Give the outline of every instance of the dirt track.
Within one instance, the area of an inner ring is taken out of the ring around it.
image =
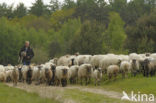
[[[90,88],[78,86],[68,86],[64,88],[62,87],[57,87],[49,86],[41,85],[37,86],[33,84],[31,85],[24,84],[22,83],[18,83],[18,86],[15,87],[23,90],[26,90],[27,92],[31,92],[39,94],[42,97],[49,98],[53,98],[63,103],[77,103],[79,102],[69,99],[65,99],[63,98],[64,90],[69,89],[77,89],[81,91],[88,92],[92,93],[99,94],[110,97],[111,98],[120,99],[122,95],[122,94],[117,92],[111,91],[100,89]],[[8,86],[13,86],[13,85],[9,83],[9,84],[7,83]]]

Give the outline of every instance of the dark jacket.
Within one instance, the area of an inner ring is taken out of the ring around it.
[[[27,51],[25,46],[23,47],[22,47],[19,53],[20,58],[21,57],[21,53],[25,51],[26,52],[26,56],[23,58],[22,62],[30,62],[33,57],[34,57],[34,53],[32,48],[28,47]],[[29,57],[31,58],[28,58]]]

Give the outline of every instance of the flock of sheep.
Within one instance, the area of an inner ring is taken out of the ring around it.
[[[25,82],[31,85],[32,81],[37,85],[44,83],[48,85],[61,86],[66,86],[68,82],[69,83],[73,84],[80,83],[81,85],[85,82],[86,85],[89,84],[92,77],[95,81],[95,85],[99,85],[102,78],[102,77],[106,75],[109,80],[113,78],[116,79],[116,77],[120,74],[122,74],[122,78],[124,78],[128,77],[127,73],[131,73],[132,76],[136,76],[136,75],[141,73],[146,77],[155,75],[156,67],[156,53],[150,54],[151,53],[141,54],[132,53],[128,55],[117,55],[113,54],[99,55],[82,55],[78,54],[72,55],[66,55],[59,58],[55,58],[45,63],[46,64],[36,65],[32,64],[28,66],[22,65],[13,66],[11,65],[6,66],[0,65],[0,82],[10,82],[12,81],[14,85],[17,85],[17,82]]]

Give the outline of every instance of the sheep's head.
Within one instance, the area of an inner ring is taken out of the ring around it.
[[[90,72],[91,74],[91,66],[88,66],[86,67],[88,75]]]
[[[54,71],[56,70],[56,65],[52,64],[54,65],[51,65],[51,70]]]
[[[136,64],[136,59],[133,59],[132,62],[134,64]]]
[[[65,67],[63,70],[62,68],[63,74],[63,76],[66,76],[68,71]]]
[[[96,69],[101,73],[102,73],[102,69],[100,68]]]
[[[49,70],[48,68],[45,68],[45,74],[48,74]]]
[[[117,64],[119,67],[122,61],[120,58],[117,63]]]

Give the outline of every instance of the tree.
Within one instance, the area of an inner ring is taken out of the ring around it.
[[[21,3],[18,5],[17,6],[14,11],[14,15],[19,18],[26,16],[27,12],[27,8],[25,7],[23,3]]]
[[[58,0],[51,0],[50,3],[49,8],[50,6],[51,13],[56,12],[54,11],[59,10],[60,6],[60,4]]]
[[[83,25],[81,26],[81,30],[78,32],[77,33],[74,37],[74,39],[72,40],[70,49],[71,53],[79,52],[83,54],[97,54],[102,53],[103,36],[102,38],[103,27],[102,29],[96,21],[95,20],[92,24],[90,21],[85,21]]]
[[[154,11],[149,14],[151,15],[145,15],[137,20],[136,23],[136,25],[132,26],[127,26],[126,28],[126,32],[128,35],[128,39],[126,44],[128,49],[132,52],[137,52],[135,51],[141,52],[139,48],[138,50],[138,46],[140,49],[140,45],[142,48],[143,46],[141,45],[145,44],[146,44],[146,45],[144,49],[147,50],[149,49],[145,49],[148,48],[150,47],[149,46],[150,45],[154,45],[153,44],[154,43],[155,46],[156,44],[156,34],[155,36],[156,32],[155,30],[156,18],[156,12],[154,12]],[[156,49],[156,47],[154,46],[153,47],[150,51],[153,51],[151,50],[155,51]],[[147,48],[147,46],[147,44],[145,43],[150,42]],[[151,41],[152,41],[152,43],[150,43]]]
[[[118,50],[122,50],[123,46],[124,43],[126,38],[126,34],[124,30],[124,21],[120,18],[119,14],[115,12],[111,12],[109,15],[109,20],[110,20],[108,28],[105,33],[105,37],[106,37],[105,39],[106,43],[110,49],[118,51]]]
[[[49,11],[48,10],[46,4],[45,6],[42,0],[36,0],[35,4],[34,2],[31,8],[30,9],[30,13],[37,16],[42,16],[48,14]]]
[[[76,5],[77,4],[73,1],[75,0],[64,0],[63,9],[65,9],[74,8]]]

